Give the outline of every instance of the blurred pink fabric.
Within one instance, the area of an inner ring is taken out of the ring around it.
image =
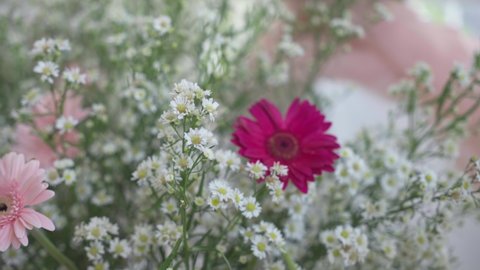
[[[74,158],[80,153],[77,147],[73,146],[79,142],[79,135],[77,131],[70,131],[61,136],[57,133],[54,138],[55,149],[53,149],[39,137],[35,133],[33,128],[24,124],[18,124],[16,128],[15,137],[15,143],[11,150],[24,154],[29,159],[33,158],[39,160],[42,168],[48,168],[52,166],[54,161],[62,157]],[[55,110],[55,102],[59,103],[59,98],[54,99],[51,95],[46,95],[33,107],[32,111],[34,116],[33,123],[36,128],[42,132],[46,132],[53,129],[56,121],[54,114]],[[82,97],[69,94],[66,98],[64,105],[63,117],[69,116],[79,121],[83,120],[89,115],[89,110],[82,108]],[[66,144],[62,143],[63,140]]]
[[[351,43],[351,51],[339,53],[328,62],[323,71],[323,75],[331,77],[352,80],[366,87],[380,92],[384,94],[389,86],[405,77],[406,71],[420,61],[427,63],[431,66],[434,76],[433,84],[436,90],[441,89],[448,78],[450,70],[454,67],[455,63],[460,63],[469,68],[476,50],[480,49],[479,39],[468,36],[459,31],[444,25],[424,21],[406,4],[399,2],[392,2],[387,5],[388,10],[393,14],[393,20],[380,22],[366,29],[366,36]]]

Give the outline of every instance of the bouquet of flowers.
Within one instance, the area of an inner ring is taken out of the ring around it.
[[[480,55],[474,56],[472,68],[454,67],[443,89],[434,92],[430,67],[421,63],[411,68],[403,80],[388,89],[399,105],[386,117],[387,124],[376,128],[366,127],[350,140],[341,141],[332,129],[328,111],[339,101],[316,89],[315,80],[324,63],[353,40],[364,36],[363,26],[389,19],[388,7],[378,1],[306,1],[297,14],[288,1],[272,0],[252,1],[254,5],[225,0],[177,1],[20,1],[8,0],[0,5],[0,45],[3,52],[0,57],[0,258],[2,269],[359,269],[451,269],[456,263],[447,247],[445,234],[464,218],[479,214],[480,161],[472,157],[458,169],[454,166],[458,143],[468,134],[468,120],[479,108]]]

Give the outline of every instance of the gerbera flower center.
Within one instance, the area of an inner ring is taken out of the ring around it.
[[[11,204],[12,202],[10,198],[5,196],[0,196],[0,216],[3,216],[8,214],[11,209]]]
[[[275,134],[268,139],[267,143],[267,147],[271,155],[278,159],[289,160],[293,158],[298,154],[299,146],[298,141],[296,137],[289,133],[280,132]]]

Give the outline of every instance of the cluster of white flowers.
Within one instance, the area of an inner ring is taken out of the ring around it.
[[[353,228],[348,225],[343,226],[341,225],[332,230],[322,232],[320,236],[321,242],[327,247],[328,253],[328,258],[331,263],[333,263],[338,260],[342,261],[345,266],[353,265],[359,262],[363,262],[369,251],[368,244],[368,238],[362,231],[360,228]]]
[[[274,224],[267,222],[261,221],[260,223],[253,226],[249,228],[241,228],[240,233],[243,237],[245,242],[251,244],[251,250],[254,256],[260,259],[265,259],[269,255],[277,255],[281,252],[285,252],[285,241],[280,231]]]
[[[363,37],[365,34],[364,30],[361,26],[353,24],[351,20],[348,18],[335,18],[330,21],[330,26],[334,32],[339,38],[356,37]]]
[[[219,104],[209,97],[212,91],[208,90],[204,90],[195,83],[185,80],[183,80],[179,83],[175,84],[172,93],[172,99],[170,102],[170,109],[164,112],[162,116],[163,121],[167,123],[173,123],[179,120],[182,120],[186,117],[196,117],[201,118],[207,115],[209,119],[213,121],[216,115]]]
[[[210,195],[208,199],[208,203],[211,208],[215,210],[220,209],[224,209],[228,207],[228,203],[232,203],[236,209],[240,210],[243,216],[249,219],[254,217],[258,217],[261,211],[261,207],[257,201],[254,196],[245,196],[243,192],[236,188],[232,188],[228,183],[222,180],[212,180],[209,184]]]
[[[77,178],[76,172],[73,168],[75,164],[74,164],[73,160],[69,159],[61,159],[54,162],[54,167],[47,170],[46,177],[46,181],[51,185],[55,186],[64,183],[69,186],[76,182]]]
[[[107,268],[100,268],[103,269],[108,269],[108,263],[104,258],[107,254],[111,254],[115,258],[121,258],[126,259],[130,254],[131,250],[129,241],[125,240],[120,240],[117,236],[119,232],[118,225],[110,222],[108,218],[104,217],[92,217],[88,223],[82,223],[75,228],[74,238],[74,242],[79,243],[86,241],[85,250],[87,257],[92,265],[92,269],[97,269],[98,265],[107,266]]]
[[[346,147],[340,150],[340,158],[336,166],[335,171],[335,176],[339,183],[348,187],[348,192],[352,195],[356,194],[361,186],[372,184],[374,180],[371,172],[368,166],[364,160],[353,152],[351,148]]]
[[[131,235],[130,240],[133,245],[133,254],[139,257],[143,256],[149,253],[153,245],[157,245],[157,238],[155,234],[153,226],[146,224],[138,224],[135,225],[133,234]]]
[[[86,74],[82,73],[78,67],[69,67],[71,68],[66,68],[64,72],[63,71],[63,76],[66,80],[68,82],[74,86],[77,85],[82,85],[86,84],[87,80],[87,78]]]
[[[150,183],[153,187],[160,189],[165,188],[167,184],[175,179],[173,174],[168,171],[166,166],[167,162],[167,155],[161,155],[159,156],[152,156],[143,161],[139,164],[137,168],[132,175],[132,180],[137,181],[139,185],[143,186]]]
[[[35,41],[31,53],[36,56],[41,55],[43,56],[50,55],[60,52],[65,51],[69,51],[71,50],[70,43],[68,40],[61,39],[43,38],[42,39]]]
[[[182,233],[182,226],[179,226],[173,222],[169,221],[168,221],[163,224],[157,225],[157,228],[156,237],[159,243],[164,246],[168,247],[172,247],[179,238],[181,237]]]

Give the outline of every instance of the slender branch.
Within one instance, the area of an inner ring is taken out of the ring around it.
[[[66,267],[67,269],[72,270],[77,270],[77,268],[74,263],[59,250],[48,238],[44,233],[39,230],[32,230],[32,232],[31,233],[38,243],[40,243],[55,260],[61,265]]]

